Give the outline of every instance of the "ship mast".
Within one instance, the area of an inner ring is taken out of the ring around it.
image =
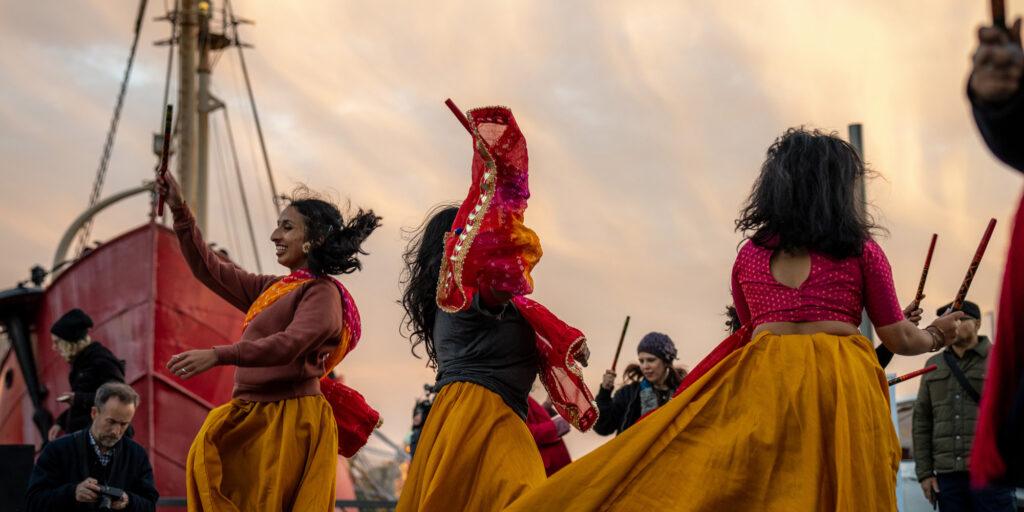
[[[197,88],[197,52],[199,28],[199,9],[197,0],[181,0],[181,8],[178,13],[180,30],[180,35],[178,39],[179,60],[178,117],[177,123],[178,139],[177,156],[178,176],[184,198],[191,207],[200,229],[205,231],[207,205],[199,199],[205,199],[206,195],[205,189],[201,193],[199,188],[206,185],[206,178],[199,176],[199,156],[197,144],[198,127],[197,108],[198,103]]]

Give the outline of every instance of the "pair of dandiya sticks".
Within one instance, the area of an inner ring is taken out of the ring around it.
[[[965,300],[974,277],[983,257],[997,222],[993,217],[989,222],[972,260],[959,290],[953,302],[944,314],[961,309]],[[933,233],[914,302],[919,302],[923,297],[923,293],[938,235]],[[931,365],[922,369],[890,379],[887,383],[891,386],[928,373],[937,369],[937,365]]]

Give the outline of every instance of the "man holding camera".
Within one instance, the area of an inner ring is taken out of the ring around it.
[[[154,511],[158,497],[148,456],[142,447],[124,435],[132,420],[139,402],[139,396],[130,386],[122,383],[108,382],[97,389],[91,413],[93,422],[90,427],[60,438],[45,446],[33,470],[27,493],[27,511],[115,510],[140,511]]]

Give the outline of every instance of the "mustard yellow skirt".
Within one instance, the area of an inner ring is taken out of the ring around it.
[[[869,341],[861,336],[840,337],[822,334],[778,336],[763,332],[742,349],[734,352],[674,399],[608,443],[559,471],[542,485],[525,494],[506,510],[532,512],[543,510],[686,511],[896,511],[895,482],[901,452],[889,411],[887,383]]]
[[[211,410],[192,445],[187,458],[187,499],[189,512],[308,511],[328,512],[334,510],[335,476],[337,461],[337,428],[330,406],[322,396],[317,395],[272,402],[256,402],[235,400]]]
[[[396,511],[481,512],[499,511],[529,489],[543,482],[547,476],[538,449],[524,421],[509,408],[498,395],[477,384],[458,382],[445,386],[436,398],[424,426]]]

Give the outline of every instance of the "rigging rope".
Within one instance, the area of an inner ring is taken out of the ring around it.
[[[226,129],[230,152],[232,156],[238,185],[238,189],[241,199],[252,246],[253,254],[256,261],[257,268],[261,274],[262,270],[260,263],[259,254],[250,211],[245,190],[241,171],[235,146],[233,133],[226,105],[221,108],[224,115],[224,121]]]
[[[280,214],[281,209],[280,204],[280,199],[277,193],[259,117],[253,91],[246,64],[242,45],[239,39],[238,28],[239,21],[234,17],[230,0],[225,0],[225,8],[229,17],[233,30],[233,37],[235,45],[238,51],[239,59],[243,73],[258,136],[265,166],[272,195],[273,203],[277,214]]]
[[[138,11],[134,26],[134,33],[127,65],[118,95],[116,104],[107,134],[101,158],[89,200],[89,208],[95,206],[99,199],[111,155],[119,121],[124,102],[141,32],[141,28],[148,0],[140,0]],[[82,227],[78,243],[79,245],[77,253],[80,257],[88,243],[93,223],[91,218]]]

